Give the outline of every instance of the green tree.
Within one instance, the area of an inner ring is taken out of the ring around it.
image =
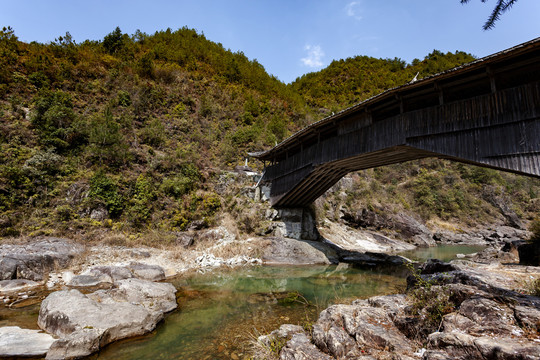
[[[3,27],[0,31],[0,84],[5,84],[10,82],[12,75],[12,66],[16,64],[18,56],[18,40],[14,33],[14,30],[10,27]]]
[[[119,192],[117,184],[102,171],[98,171],[90,180],[90,186],[88,198],[101,201],[106,207],[111,217],[118,217],[124,208],[124,201]]]
[[[106,51],[110,54],[114,54],[120,50],[123,46],[124,44],[124,40],[123,35],[119,27],[115,27],[117,28],[112,32],[105,36],[103,40],[103,45]]]
[[[76,116],[73,110],[72,98],[70,94],[60,91],[44,91],[34,99],[34,110],[31,119],[33,127],[35,128],[43,144],[48,147],[52,147],[58,150],[64,150],[75,144],[81,135],[74,125]]]
[[[95,116],[89,121],[88,138],[90,145],[89,151],[92,159],[110,165],[123,165],[127,161],[129,156],[128,147],[120,130],[120,125],[114,119],[110,108],[107,108],[104,113]]]
[[[483,26],[483,30],[489,30],[494,28],[495,24],[500,18],[502,14],[510,9],[518,0],[498,0],[491,14],[486,22]],[[470,0],[460,0],[462,5],[470,2]],[[488,0],[480,0],[484,3]]]

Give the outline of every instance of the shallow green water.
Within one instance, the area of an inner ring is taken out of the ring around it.
[[[483,250],[485,246],[456,245],[440,245],[440,246],[425,248],[418,248],[414,250],[410,251],[403,252],[399,254],[408,258],[412,260],[423,261],[430,259],[438,259],[444,261],[449,261],[456,258],[456,254],[469,254],[477,252]]]
[[[126,341],[110,345],[94,358],[103,359],[214,359],[247,358],[249,354],[249,339],[277,328],[280,324],[289,323],[304,325],[315,321],[320,311],[330,303],[396,292],[405,285],[405,271],[399,268],[372,270],[364,270],[331,266],[308,266],[304,267],[257,267],[215,272],[176,280],[175,284],[180,290],[180,308],[168,316],[154,334],[139,339]],[[302,296],[290,296],[296,292]]]
[[[249,358],[249,340],[261,334],[266,334],[285,323],[307,325],[316,321],[320,312],[331,303],[349,303],[353,299],[404,291],[406,271],[403,267],[389,267],[366,270],[344,266],[264,266],[215,271],[178,278],[172,282],[179,289],[178,296],[179,308],[167,316],[153,333],[139,338],[122,341],[109,345],[99,353],[92,356],[93,359],[222,359]],[[0,326],[17,325],[28,328],[37,328],[37,317],[39,304],[18,309],[0,308]],[[482,247],[458,246],[441,246],[434,248],[419,249],[402,255],[418,260],[433,258],[449,260],[459,253],[471,253],[482,249]]]

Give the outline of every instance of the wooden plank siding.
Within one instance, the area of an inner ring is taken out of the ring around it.
[[[432,82],[409,90],[407,86],[398,89],[403,96],[381,97],[380,101],[368,101],[363,105],[346,111],[332,119],[322,121],[288,139],[284,143],[269,151],[255,156],[267,160],[273,159],[273,164],[266,167],[263,181],[271,184],[271,202],[273,206],[306,206],[322,194],[348,172],[427,157],[439,157],[532,176],[540,177],[540,38],[528,45],[530,51],[524,55],[521,48],[519,63],[511,66],[513,58],[506,52],[498,70],[495,66],[498,57],[490,58],[491,66],[486,70],[477,66],[469,72],[456,72],[454,77],[448,76],[439,82],[436,76]],[[466,82],[469,74],[472,80]]]

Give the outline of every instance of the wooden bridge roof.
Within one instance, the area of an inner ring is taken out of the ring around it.
[[[505,81],[512,82],[512,76],[529,76],[531,71],[535,73],[533,77],[538,77],[540,72],[540,65],[538,61],[540,54],[540,37],[530,41],[446,71],[390,89],[310,125],[289,137],[273,148],[266,151],[249,153],[249,156],[268,161],[279,161],[301,150],[302,144],[309,143],[331,131],[335,128],[337,123],[357,112],[363,111],[370,112],[383,112],[387,109],[399,107],[401,100],[421,102],[423,97],[432,96],[438,92],[452,88],[459,89],[464,89],[476,91],[475,87],[479,87],[479,80],[489,79],[504,73],[514,73],[505,77]]]

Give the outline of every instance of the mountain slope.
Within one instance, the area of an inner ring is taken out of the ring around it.
[[[132,234],[155,232],[168,235],[194,224],[210,226],[229,212],[232,218],[243,217],[241,231],[254,232],[264,215],[250,210],[254,206],[247,200],[238,201],[234,188],[225,193],[216,190],[223,178],[220,172],[242,163],[248,151],[266,149],[313,121],[384,90],[408,82],[418,71],[423,76],[444,70],[472,59],[470,55],[460,52],[444,54],[435,51],[423,60],[407,64],[398,59],[384,60],[362,56],[333,62],[328,68],[302,77],[288,86],[268,74],[258,62],[227,50],[191,29],[165,30],[150,35],[138,32],[130,36],[116,29],[100,41],[73,42],[69,33],[49,44],[19,42],[12,29],[4,28],[0,36],[0,236],[52,234],[89,237],[101,232]],[[447,163],[424,161],[363,172],[365,181],[351,191],[347,206],[358,209],[385,203],[391,209],[418,213],[425,217],[466,219],[480,211],[482,221],[496,219],[501,213],[485,199],[477,206],[474,199],[488,185],[514,199],[514,207],[522,208],[522,217],[531,217],[536,208],[539,185],[533,180]],[[345,200],[327,199],[333,207]]]

